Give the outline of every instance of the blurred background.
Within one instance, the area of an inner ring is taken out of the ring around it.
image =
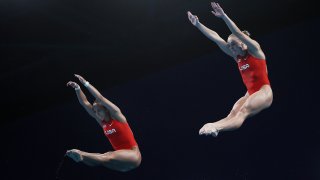
[[[139,0],[133,1],[113,0],[107,1],[95,0],[91,1],[33,0],[0,0],[0,63],[1,94],[0,135],[2,144],[1,153],[1,179],[56,179],[56,171],[66,150],[75,148],[90,152],[103,153],[112,149],[102,130],[78,103],[74,91],[65,84],[70,80],[76,81],[73,74],[80,74],[99,90],[106,97],[119,106],[129,122],[141,149],[143,161],[139,168],[127,173],[119,173],[100,167],[93,168],[65,159],[57,179],[187,179],[218,180],[296,179],[320,179],[319,130],[319,94],[317,86],[319,82],[317,70],[319,45],[320,18],[314,1],[248,1],[233,1],[227,0],[219,2],[226,13],[241,28],[249,31],[254,39],[258,41],[266,55],[270,79],[274,94],[274,102],[270,108],[247,120],[240,130],[220,134],[218,138],[198,136],[198,131],[205,123],[219,120],[227,115],[236,101],[246,92],[236,65],[232,59],[221,52],[218,47],[198,31],[188,20],[186,12],[190,11],[198,16],[200,21],[226,39],[230,33],[223,21],[211,14],[210,1],[154,0]],[[89,99],[94,100],[88,92],[84,91]]]

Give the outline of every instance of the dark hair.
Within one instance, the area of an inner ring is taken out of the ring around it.
[[[246,30],[244,30],[241,32],[250,37],[251,34]],[[234,34],[230,34],[229,37],[234,36],[236,36]]]
[[[246,35],[248,36],[252,35],[246,30],[241,31]]]

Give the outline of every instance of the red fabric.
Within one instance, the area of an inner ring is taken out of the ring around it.
[[[259,90],[262,86],[267,84],[270,85],[267,72],[266,60],[259,59],[252,56],[251,54],[247,53],[244,57],[238,56],[238,60],[237,61],[240,73],[242,77],[244,83],[250,95],[254,93]]]
[[[104,119],[102,122],[104,133],[109,140],[114,150],[126,149],[130,149],[134,146],[138,146],[136,142],[133,134],[128,123],[119,122],[119,121],[112,119],[107,122]]]

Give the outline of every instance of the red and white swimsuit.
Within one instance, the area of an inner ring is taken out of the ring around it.
[[[132,132],[130,127],[128,123],[120,122],[116,120],[112,119],[111,118],[108,122],[104,120],[102,121],[102,125],[104,132],[104,133],[109,140],[111,144],[115,151],[116,150],[127,149],[131,149],[132,147],[137,146],[137,143]]]
[[[257,58],[248,53],[246,53],[246,55],[242,57],[243,56],[238,56],[237,58],[237,62],[239,69],[241,75],[244,83],[250,96],[252,94],[259,90],[262,86],[267,84],[270,85],[269,79],[268,78],[266,60],[260,59]]]

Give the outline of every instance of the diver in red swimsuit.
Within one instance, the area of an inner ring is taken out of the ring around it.
[[[244,83],[248,92],[235,103],[231,111],[227,117],[213,123],[207,123],[200,129],[199,134],[202,135],[211,135],[215,137],[217,136],[219,132],[225,131],[229,131],[237,129],[241,126],[246,119],[271,106],[273,99],[273,95],[268,76],[266,62],[266,58],[259,44],[254,40],[249,37],[251,35],[246,31],[241,31],[236,25],[224,12],[218,3],[212,2],[211,5],[213,9],[212,13],[217,17],[222,19],[225,22],[232,33],[228,38],[227,42],[220,37],[217,33],[200,23],[198,17],[188,12],[188,17],[192,24],[196,27],[207,37],[218,45],[220,49],[228,55],[234,58],[234,59],[237,64]]]
[[[127,121],[125,117],[121,112],[119,108],[100,94],[100,92],[87,81],[79,75],[75,75],[79,80],[97,100],[92,104],[88,101],[85,95],[82,91],[80,87],[77,83],[70,81],[66,85],[74,88],[78,99],[80,103],[91,116],[99,123],[103,130],[105,135],[109,140],[112,146],[115,151],[111,151],[103,154],[97,153],[90,153],[82,151],[76,149],[68,150],[66,155],[72,159],[77,162],[82,162],[87,165],[92,166],[103,166],[109,168],[113,170],[124,172],[131,170],[139,166],[141,162],[141,155],[136,141]]]

